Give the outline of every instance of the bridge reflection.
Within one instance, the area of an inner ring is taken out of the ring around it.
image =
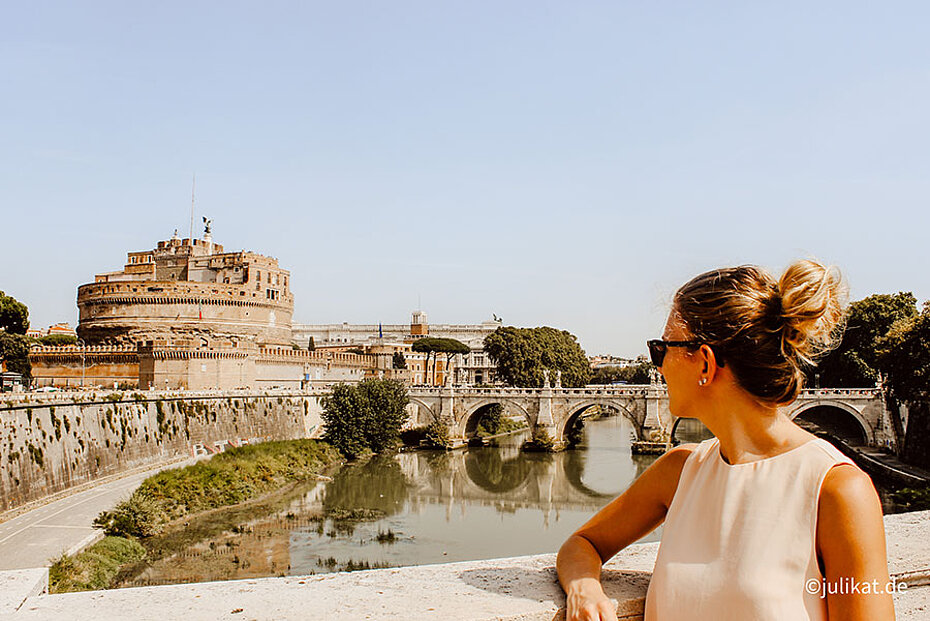
[[[629,425],[624,420],[599,421],[601,433],[586,434],[597,446],[586,445],[556,454],[521,452],[522,435],[511,436],[508,445],[495,447],[479,447],[453,452],[420,451],[375,458],[365,463],[343,467],[326,486],[322,501],[328,508],[351,507],[374,509],[390,515],[428,505],[456,506],[473,504],[496,507],[499,511],[511,513],[523,509],[595,511],[625,490],[656,458],[651,456],[631,455],[629,449]],[[612,433],[602,433],[605,426],[612,428]],[[606,442],[614,442],[614,446],[605,446]]]

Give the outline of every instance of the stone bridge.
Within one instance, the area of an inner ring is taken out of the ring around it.
[[[545,387],[533,388],[412,387],[409,391],[412,417],[416,424],[425,425],[437,419],[446,424],[453,439],[463,441],[475,435],[480,420],[494,403],[503,407],[505,416],[525,418],[533,431],[540,429],[545,431],[558,443],[564,443],[573,427],[595,406],[616,412],[630,421],[636,441],[673,438],[679,419],[669,412],[667,391],[663,385],[590,386],[582,388]],[[836,433],[853,444],[896,448],[897,444],[892,423],[879,388],[863,389],[806,389],[795,402],[784,408],[791,418],[798,416]]]

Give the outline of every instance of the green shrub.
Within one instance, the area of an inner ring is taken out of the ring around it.
[[[428,426],[424,437],[425,443],[428,447],[439,449],[450,449],[452,446],[452,441],[449,434],[447,426],[437,418]]]
[[[555,446],[555,441],[549,434],[547,431],[537,426],[537,429],[533,431],[532,439],[526,441],[522,448],[526,451],[549,452],[554,450]]]
[[[108,402],[117,402],[121,401],[123,396],[121,392],[114,392],[107,395],[104,400]]]
[[[930,486],[922,488],[904,488],[894,491],[891,495],[893,501],[901,506],[908,511],[920,511],[930,509]]]
[[[369,379],[355,385],[337,384],[330,395],[323,399],[324,439],[349,458],[359,457],[368,451],[379,452],[395,447],[400,439],[400,429],[407,418],[406,407],[409,401],[405,386],[400,381]]]
[[[119,537],[147,537],[158,534],[166,520],[164,512],[159,503],[145,493],[132,493],[128,499],[120,502],[110,511],[101,512],[94,520],[94,526],[104,529],[105,535]]]
[[[415,447],[419,446],[426,436],[428,426],[425,425],[401,430],[400,435],[401,440],[404,446]]]

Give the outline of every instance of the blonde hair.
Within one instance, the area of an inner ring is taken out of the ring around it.
[[[675,295],[674,308],[694,339],[710,345],[719,361],[730,367],[740,386],[761,400],[778,404],[791,403],[803,387],[805,370],[839,343],[845,323],[846,288],[839,270],[834,267],[827,267],[813,260],[801,260],[791,263],[777,282],[765,269],[749,265],[715,270],[699,275],[681,287]]]

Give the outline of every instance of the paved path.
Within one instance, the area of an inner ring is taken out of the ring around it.
[[[28,511],[0,524],[0,570],[46,567],[63,552],[74,553],[103,535],[101,531],[92,527],[93,520],[100,512],[111,508],[138,487],[145,478],[167,467],[180,467],[194,462],[179,462],[118,478]]]

